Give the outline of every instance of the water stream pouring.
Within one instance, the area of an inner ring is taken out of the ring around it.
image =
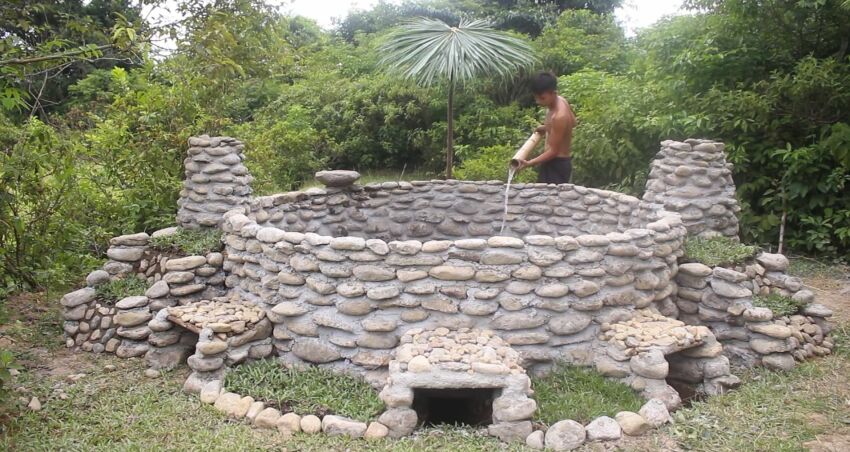
[[[535,131],[519,149],[511,159],[508,170],[508,175],[504,199],[504,209],[503,218],[500,229],[499,235],[502,235],[505,225],[508,212],[508,207],[509,193],[511,182],[517,171],[519,166],[519,160],[525,160],[530,152],[534,149],[543,137],[541,133]]]

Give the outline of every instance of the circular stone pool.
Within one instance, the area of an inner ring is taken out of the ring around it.
[[[505,185],[501,182],[424,181],[357,185],[343,177],[330,179],[327,187],[252,199],[248,204],[228,213],[221,227],[225,231],[227,286],[264,306],[274,326],[274,345],[284,362],[305,362],[363,372],[379,381],[386,377],[386,367],[401,336],[410,328],[481,328],[494,330],[519,352],[524,368],[543,371],[556,359],[591,365],[601,326],[631,318],[635,309],[654,307],[662,314],[674,310],[672,281],[686,232],[679,215],[625,194],[570,185],[522,184],[511,186],[504,230],[499,234],[503,221]]]

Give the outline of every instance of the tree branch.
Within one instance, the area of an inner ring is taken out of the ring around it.
[[[113,48],[114,44],[108,44],[90,48],[86,48],[54,54],[27,58],[14,58],[0,61],[0,66],[9,65],[23,65],[46,61],[66,58],[94,51],[98,51]]]

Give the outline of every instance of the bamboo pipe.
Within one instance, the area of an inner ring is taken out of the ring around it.
[[[526,160],[529,154],[538,144],[544,135],[536,131],[526,140],[526,141],[519,149],[516,153],[512,158],[509,165],[513,168],[517,168],[519,164],[519,160]]]

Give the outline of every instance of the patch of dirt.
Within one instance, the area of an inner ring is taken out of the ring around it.
[[[641,452],[679,452],[683,450],[679,446],[663,429],[661,429],[640,437],[633,437],[624,435],[620,440],[609,442],[590,442],[585,444],[578,449],[579,452],[613,452],[618,451]]]
[[[821,276],[803,277],[803,281],[806,286],[816,294],[816,302],[824,305],[832,309],[834,313],[832,321],[841,323],[850,322],[850,275],[845,275],[845,278],[832,278]]]
[[[842,434],[828,434],[817,436],[815,440],[809,441],[802,445],[811,452],[845,452],[850,450],[850,435]]]

